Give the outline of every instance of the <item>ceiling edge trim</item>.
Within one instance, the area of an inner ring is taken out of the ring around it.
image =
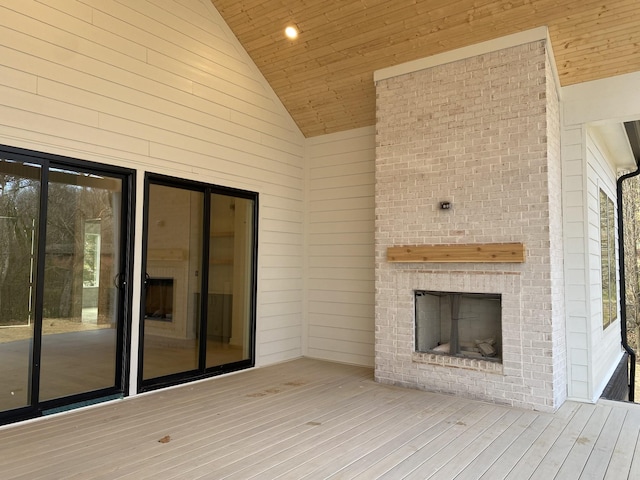
[[[613,123],[587,125],[587,129],[601,150],[605,150],[607,160],[617,169],[631,170],[636,168],[636,159],[632,149],[631,138],[628,134],[628,129],[625,131],[625,124],[617,122]]]
[[[548,50],[552,44],[549,40],[548,28],[543,26],[468,46],[420,59],[381,69],[374,72],[374,83],[383,80],[453,62],[504,49],[542,40],[546,42]],[[552,60],[551,62],[555,77],[558,78],[553,53],[549,50]]]
[[[638,95],[638,85],[640,85],[640,71],[629,73],[571,85],[563,87],[563,124],[568,127],[589,123],[597,123],[613,121],[624,122],[638,120],[640,116],[640,95]]]

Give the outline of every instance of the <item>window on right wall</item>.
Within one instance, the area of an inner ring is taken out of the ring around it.
[[[601,188],[599,193],[600,213],[601,276],[602,292],[603,328],[606,328],[617,319],[617,291],[616,270],[615,233],[615,218],[614,203]]]

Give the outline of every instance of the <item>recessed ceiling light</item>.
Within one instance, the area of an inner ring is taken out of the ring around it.
[[[294,39],[298,37],[298,31],[296,27],[294,26],[287,26],[285,29],[285,35],[290,39]]]

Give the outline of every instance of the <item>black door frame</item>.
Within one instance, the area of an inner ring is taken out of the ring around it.
[[[258,223],[258,193],[170,176],[146,172],[144,184],[144,194],[142,268],[140,281],[141,287],[138,356],[138,393],[180,384],[252,367],[255,365],[257,274]],[[145,288],[147,265],[149,205],[150,184],[184,189],[204,193],[202,245],[201,282],[200,288],[202,292],[208,291],[209,266],[211,194],[220,194],[253,201],[252,230],[252,243],[250,277],[251,285],[250,289],[249,326],[250,337],[249,344],[249,358],[242,361],[206,368],[206,353],[207,305],[206,296],[200,295],[199,354],[197,369],[145,380],[143,378],[144,352],[144,314],[146,297]]]
[[[131,307],[133,300],[133,264],[134,218],[136,170],[104,164],[96,162],[9,146],[0,145],[0,157],[7,160],[38,165],[42,168],[37,241],[34,317],[33,343],[31,348],[30,371],[30,405],[6,411],[0,411],[0,425],[36,417],[61,409],[68,409],[112,398],[127,396],[129,392],[131,345]],[[98,175],[106,175],[120,179],[122,183],[122,200],[120,208],[120,225],[121,229],[120,248],[121,254],[117,287],[120,291],[120,308],[118,309],[115,378],[113,387],[90,391],[41,402],[39,401],[41,341],[43,315],[44,263],[46,240],[47,200],[50,168],[58,168]]]

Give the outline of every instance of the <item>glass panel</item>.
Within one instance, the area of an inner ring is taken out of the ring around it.
[[[253,244],[253,204],[251,200],[215,194],[211,197],[211,238],[209,263],[210,267],[209,278],[207,328],[207,345],[206,366],[211,367],[251,359],[251,333],[251,268]]]
[[[41,401],[115,386],[116,368],[118,313],[118,290],[115,285],[120,259],[120,209],[122,198],[122,183],[119,179],[51,168],[48,195],[47,224],[45,253],[44,294],[40,391]]]
[[[617,286],[616,269],[617,263],[615,249],[615,211],[613,202],[606,194],[603,190],[600,190],[600,212],[601,268],[603,323],[603,328],[607,328],[617,317]]]
[[[617,279],[617,269],[616,246],[615,234],[617,229],[617,226],[615,222],[615,207],[613,201],[608,197],[608,242],[607,240],[609,259],[609,291],[610,323],[614,322],[617,318],[617,310],[618,306],[617,289],[618,284]]]
[[[33,307],[34,303],[33,292],[35,277],[36,229],[38,224],[41,168],[35,165],[27,165],[12,161],[0,160],[0,366],[0,410],[6,410],[30,405],[31,360],[33,340]]]
[[[203,193],[172,187],[150,184],[149,192],[148,233],[145,306],[143,365],[143,380],[194,370],[198,368],[199,350],[198,322],[200,295],[200,281],[199,272],[202,262],[203,209],[204,197]]]

